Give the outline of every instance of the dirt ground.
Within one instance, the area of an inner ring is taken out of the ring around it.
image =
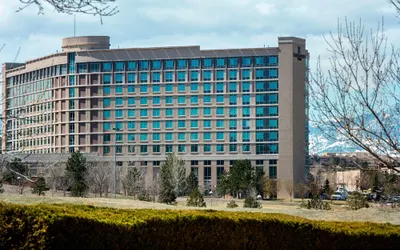
[[[301,200],[287,201],[261,201],[262,205],[262,209],[243,209],[243,200],[235,200],[239,207],[234,209],[227,208],[226,205],[231,199],[221,199],[206,197],[207,209],[234,211],[259,212],[270,213],[279,213],[302,217],[314,220],[345,221],[365,221],[381,223],[390,223],[400,225],[400,209],[394,209],[387,207],[375,207],[353,211],[346,209],[345,202],[334,202],[330,211],[313,210],[303,209],[299,208]],[[106,207],[129,209],[186,209],[205,209],[203,208],[196,208],[186,207],[186,198],[182,197],[177,199],[178,204],[175,206],[157,203],[134,200],[130,197],[117,196],[117,200],[111,197],[107,198],[84,198],[64,197],[62,193],[57,193],[53,195],[48,191],[45,196],[39,196],[31,194],[30,190],[25,190],[24,194],[22,195],[11,192],[0,194],[0,201],[21,204],[37,204],[41,203],[56,204],[63,204],[67,203],[76,204],[83,204]]]

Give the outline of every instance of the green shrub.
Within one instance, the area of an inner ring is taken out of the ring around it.
[[[388,224],[378,224],[363,222],[320,222],[287,215],[275,214],[196,210],[181,211],[177,210],[150,210],[146,209],[130,210],[103,208],[79,205],[33,205],[29,206],[0,203],[0,241],[1,249],[176,249],[398,249],[398,243],[400,239],[400,226]]]
[[[331,210],[331,208],[328,202],[325,202],[323,201],[319,198],[313,198],[313,199],[306,201],[308,202],[302,201],[302,203],[300,205],[301,208],[311,209],[324,210]]]
[[[347,201],[347,205],[349,209],[353,210],[357,210],[363,208],[368,208],[369,206],[369,204],[366,197],[364,197],[361,193],[357,192],[354,192],[348,197]]]
[[[153,198],[150,196],[148,192],[141,192],[138,197],[139,200],[141,201],[154,202]]]
[[[189,198],[187,200],[187,206],[198,207],[206,207],[206,202],[205,204],[203,196],[197,188],[195,189],[193,189],[191,193]]]
[[[46,186],[46,183],[44,178],[43,177],[39,177],[37,181],[33,184],[32,191],[33,194],[38,194],[39,196],[41,195],[45,195],[45,191],[49,190],[48,189]]]
[[[244,203],[243,207],[246,208],[261,208],[261,204],[254,198],[250,196],[248,197],[244,200]]]
[[[238,206],[234,200],[231,201],[227,203],[227,208],[234,208],[238,207]]]

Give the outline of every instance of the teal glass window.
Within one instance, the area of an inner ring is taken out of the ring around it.
[[[190,88],[191,92],[198,92],[198,84],[196,83],[191,83]]]
[[[173,90],[173,85],[171,84],[166,84],[165,87],[165,92],[172,92]]]
[[[178,84],[178,92],[185,92],[186,90],[186,84],[182,83],[183,84]]]
[[[250,152],[250,144],[242,144],[242,151],[245,152]]]
[[[178,145],[178,152],[180,153],[184,153],[186,149],[186,145]]]
[[[148,129],[148,122],[146,121],[141,121],[140,124],[140,129]]]
[[[242,138],[243,142],[250,142],[250,132],[242,132]]]
[[[168,132],[170,133],[165,133],[165,140],[168,141],[173,141],[173,133]]]
[[[249,80],[251,76],[251,72],[250,69],[243,69],[242,72],[242,79],[245,80]]]
[[[236,82],[232,82],[230,83],[229,84],[229,92],[232,93],[237,92],[237,83]]]
[[[267,59],[267,66],[278,66],[278,56],[274,55],[276,56],[268,56]]]
[[[81,73],[86,73],[88,72],[87,65],[86,63],[78,63],[78,72]]]
[[[237,142],[237,132],[230,132],[229,135],[229,142]]]
[[[148,141],[148,134],[146,133],[141,133],[140,136],[140,141]]]
[[[103,107],[110,107],[110,102],[111,104],[110,98],[104,98],[103,101]]]
[[[148,98],[146,97],[140,97],[140,105],[147,105],[148,103]]]
[[[221,116],[224,115],[224,108],[222,107],[217,107],[216,110],[216,114],[217,116]]]
[[[160,84],[157,84],[153,85],[153,93],[160,93],[161,92],[160,89],[161,89]]]
[[[114,71],[119,72],[124,71],[124,62],[115,62],[114,65]]]
[[[117,97],[116,100],[116,106],[123,106],[123,98],[121,97]]]
[[[165,147],[166,153],[172,153],[173,151],[173,145],[166,145]]]
[[[216,73],[216,80],[224,80],[224,72],[225,74],[224,70],[217,70]]]
[[[198,81],[199,79],[199,72],[197,71],[190,71],[190,80],[193,81]]]
[[[211,96],[210,95],[206,95],[202,98],[204,99],[204,104],[211,104]]]
[[[135,105],[135,98],[133,97],[129,97],[128,100],[128,106],[132,106]]]
[[[165,82],[173,82],[173,72],[165,72]]]
[[[122,130],[123,128],[123,123],[121,122],[116,122],[115,124],[115,128],[119,130]]]
[[[173,121],[171,120],[167,120],[165,123],[166,129],[173,129]]]
[[[130,133],[129,135],[128,133],[128,142],[134,142],[135,140],[135,134]]]
[[[152,140],[155,141],[160,141],[160,133],[153,133]]]
[[[237,108],[235,107],[230,107],[229,110],[229,117],[237,117]]]
[[[183,69],[187,68],[187,60],[183,59],[179,59],[177,62],[177,68],[179,69]]]
[[[110,152],[110,146],[104,146],[103,149],[104,154],[109,154]]]
[[[109,122],[105,122],[104,124],[103,122],[103,129],[104,131],[108,131],[111,130],[111,124]]]
[[[198,109],[199,108],[191,108],[190,110],[190,114],[193,118],[194,117],[198,116],[198,112],[199,114]]]
[[[216,67],[219,68],[224,68],[226,66],[225,62],[225,58],[217,58],[216,61]]]
[[[134,130],[135,128],[135,122],[133,121],[128,121],[128,130]]]
[[[232,105],[236,105],[237,103],[237,96],[235,95],[230,95],[229,98],[229,104]]]
[[[209,83],[204,83],[203,86],[203,93],[211,93],[211,84]]]
[[[277,177],[277,167],[275,166],[269,166],[269,178],[274,179],[278,178]]]
[[[197,96],[192,96],[190,97],[191,101],[191,104],[198,104],[198,96],[196,95]]]
[[[216,135],[216,139],[222,141],[220,140],[224,140],[224,132],[217,132]]]
[[[111,135],[109,134],[104,134],[103,139],[104,142],[106,143],[111,141]]]
[[[154,108],[152,112],[153,117],[160,117],[160,109],[158,108]]]
[[[192,130],[194,128],[198,128],[198,120],[191,120],[190,122]]]
[[[191,135],[191,141],[198,141],[198,133],[196,132],[192,132]]]
[[[250,92],[250,86],[251,86],[250,82],[243,82],[242,87],[242,92]]]
[[[122,73],[119,73],[115,74],[115,83],[123,83],[123,74]]]
[[[104,62],[102,65],[102,71],[105,72],[111,72],[112,70],[112,63],[108,62]]]
[[[139,70],[148,70],[149,68],[149,62],[147,61],[140,61],[139,64]]]
[[[123,86],[116,86],[115,91],[116,94],[122,94],[123,92]]]
[[[267,78],[271,79],[272,78],[278,78],[278,69],[268,69],[267,74],[268,74]]]
[[[216,127],[219,128],[224,128],[224,120],[216,120]]]
[[[229,147],[229,151],[232,152],[237,152],[237,144],[230,144]]]
[[[237,129],[237,120],[230,120],[229,123],[229,129]]]
[[[147,154],[148,152],[148,146],[146,145],[141,145],[140,148],[140,153],[143,154]]]
[[[200,68],[200,60],[198,59],[191,59],[190,62],[190,68],[192,69],[196,69]]]
[[[245,117],[250,117],[250,107],[246,106],[247,107],[243,107],[242,110],[242,116]]]
[[[153,121],[153,129],[160,129],[161,127],[160,123],[162,122],[159,121]]]
[[[203,122],[203,126],[205,129],[210,128],[211,128],[211,120],[204,120]]]
[[[116,118],[123,118],[123,110],[116,110],[116,116],[115,114]]]
[[[160,76],[160,72],[153,72],[152,75],[152,82],[158,82],[156,83],[160,82],[161,78]]]
[[[153,105],[160,105],[161,104],[160,97],[158,96],[154,97],[153,98]]]
[[[140,83],[147,83],[148,81],[148,73],[146,72],[140,72]]]
[[[144,84],[142,85],[140,85],[140,93],[148,93],[148,86]]]
[[[168,106],[169,105],[173,104],[173,97],[171,96],[166,96],[165,98],[165,102]]]
[[[204,144],[204,152],[211,152],[211,145],[209,144]]]
[[[242,121],[242,128],[245,129],[250,129],[250,120],[246,119],[245,119],[243,120]]]
[[[216,103],[224,103],[224,96],[222,95],[217,95],[216,98]]]
[[[224,83],[217,83],[216,86],[216,92],[219,93],[223,93],[224,91]]]
[[[237,80],[237,70],[229,70],[229,80]]]
[[[178,120],[178,128],[185,128],[186,127],[186,123],[185,120]]]
[[[148,117],[148,110],[146,109],[141,109],[140,112],[140,117]]]
[[[164,69],[168,69],[168,70],[176,68],[174,67],[175,63],[174,65],[174,60],[167,60],[165,61],[164,62]]]
[[[217,144],[216,146],[217,148],[217,152],[224,152],[224,144]]]
[[[123,140],[123,135],[119,133],[117,134],[116,135],[116,141],[118,142],[122,142]]]
[[[258,67],[263,66],[267,66],[266,62],[267,62],[266,58],[265,56],[261,56],[259,57],[255,57],[255,66]]]
[[[161,68],[161,61],[159,60],[155,60],[153,61],[152,62],[152,70],[160,70]]]
[[[185,116],[186,115],[185,110],[185,108],[179,108],[178,111],[178,116]]]
[[[250,95],[249,94],[246,94],[242,95],[242,103],[243,105],[247,105],[250,104]]]
[[[205,59],[203,59],[203,68],[212,68],[213,66],[213,59],[207,58]]]
[[[210,141],[211,139],[211,132],[204,132],[203,136],[205,141]]]
[[[103,114],[104,119],[109,119],[111,115],[111,114],[110,110],[105,110],[104,109]]]
[[[100,64],[98,63],[89,63],[89,68],[91,73],[96,72],[100,72]]]
[[[186,100],[186,97],[184,96],[178,96],[178,104],[185,104]]]
[[[211,108],[210,107],[206,107],[204,108],[203,109],[203,115],[206,116],[211,116]]]
[[[128,109],[128,117],[130,118],[135,117],[135,110],[130,109],[129,111]]]
[[[128,85],[128,93],[130,94],[135,93],[135,86],[133,85]]]
[[[134,61],[129,61],[127,64],[127,71],[133,71],[137,69],[137,63]]]
[[[166,117],[170,117],[173,116],[173,109],[169,108],[165,109],[165,115]]]
[[[212,77],[212,73],[211,70],[205,70],[203,73],[203,80],[206,81],[211,81]]]
[[[279,87],[278,86],[278,81],[270,81],[268,82],[267,83],[267,91],[278,91]]]
[[[242,67],[250,67],[252,66],[252,62],[251,57],[243,57],[242,60]]]
[[[267,70],[263,69],[256,69],[256,79],[265,79],[268,77],[266,76]]]
[[[231,57],[233,58],[229,58],[229,67],[233,67],[231,68],[236,67],[238,66],[238,58],[236,57]]]
[[[109,74],[103,74],[103,84],[110,84],[111,82],[111,75]]]
[[[183,132],[179,132],[178,135],[178,140],[181,141],[185,141],[186,139],[186,134]]]
[[[179,71],[178,74],[178,82],[182,82],[186,81],[186,71]]]

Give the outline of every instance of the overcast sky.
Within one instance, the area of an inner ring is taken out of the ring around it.
[[[347,17],[353,20],[361,19],[368,26],[376,27],[376,23],[385,15],[385,27],[391,40],[400,33],[400,25],[394,9],[384,0],[248,0],[116,0],[120,12],[114,16],[105,18],[102,26],[98,17],[83,15],[77,15],[77,36],[96,35],[107,35],[111,37],[111,44],[112,48],[121,47],[137,47],[183,45],[199,45],[203,48],[225,48],[250,47],[277,46],[277,36],[299,36],[307,39],[307,46],[314,60],[320,55],[323,59],[327,57],[326,46],[322,37],[331,31],[335,32],[338,18],[343,19]],[[38,9],[33,5],[18,13],[16,11],[20,5],[19,0],[0,0],[0,46],[6,44],[5,48],[0,53],[0,63],[7,61],[13,61],[17,51],[21,48],[20,53],[16,61],[20,62],[55,52],[60,49],[62,37],[73,36],[73,16],[62,14],[58,14],[51,9],[47,8],[44,15],[37,15]]]

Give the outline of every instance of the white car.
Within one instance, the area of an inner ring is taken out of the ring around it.
[[[335,191],[331,197],[332,200],[345,200],[347,199],[346,192],[344,192],[336,191],[336,193]]]

